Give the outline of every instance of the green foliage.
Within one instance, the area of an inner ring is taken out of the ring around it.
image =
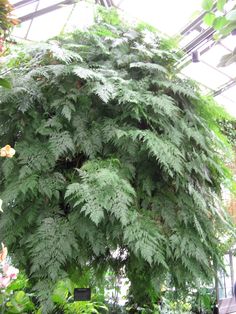
[[[11,86],[10,82],[6,79],[0,78],[0,86],[7,88],[11,88]]]
[[[202,101],[199,105],[197,109],[199,113],[205,120],[205,121],[210,129],[213,130],[216,135],[220,138],[223,143],[225,148],[228,146],[230,153],[229,141],[230,143],[228,136],[225,136],[225,132],[222,129],[220,121],[232,121],[232,122],[236,119],[230,115],[230,114],[226,112],[222,106],[217,104],[213,98],[209,97],[205,97],[204,101]]]
[[[27,278],[25,274],[21,273],[16,280],[13,281],[7,288],[4,292],[0,294],[0,306],[1,312],[6,314],[25,313],[31,313],[35,310],[35,306],[33,302],[32,303],[32,298],[33,294],[28,292],[29,288],[29,284]]]
[[[201,310],[208,314],[212,313],[212,310],[214,306],[216,303],[216,298],[214,289],[204,288],[206,287],[202,287],[198,289],[198,290],[195,294],[192,299],[192,306],[193,310],[198,311],[196,310]]]
[[[91,267],[96,278],[110,267],[118,273],[122,268],[131,282],[130,297],[135,303],[148,305],[156,300],[156,294],[169,273],[173,285],[179,288],[192,285],[196,279],[211,280],[214,273],[212,263],[221,264],[221,236],[225,231],[225,221],[227,217],[220,203],[221,188],[229,178],[228,172],[220,160],[219,152],[224,157],[222,141],[209,127],[201,108],[210,102],[201,97],[197,88],[187,81],[178,78],[173,67],[178,57],[170,42],[160,38],[154,33],[147,30],[123,26],[110,12],[106,17],[88,31],[68,34],[50,43],[21,47],[15,57],[9,56],[6,68],[11,69],[10,76],[14,88],[1,90],[0,138],[2,143],[8,143],[16,149],[16,157],[11,160],[1,160],[0,169],[1,184],[0,189],[4,212],[0,220],[0,235],[20,265],[26,269],[43,313],[52,312],[55,307],[53,301],[63,299],[68,295],[50,298],[57,283],[71,277],[71,269]],[[107,36],[104,31],[111,32]]]
[[[202,5],[203,9],[207,11],[212,9],[213,5],[214,5],[214,1],[212,0],[203,0],[202,3]]]
[[[209,26],[213,27],[216,30],[217,34],[217,38],[230,34],[231,32],[235,27],[234,10],[231,10],[225,17],[225,6],[227,2],[227,0],[218,0],[216,3],[216,7],[217,11],[215,13],[215,10],[214,1],[210,0],[204,0],[202,3],[202,7],[206,12],[203,18],[204,22]]]
[[[91,301],[73,301],[72,297],[74,289],[76,286],[70,279],[66,279],[58,282],[55,287],[52,296],[52,301],[56,304],[57,308],[63,310],[63,313],[68,314],[95,314],[104,313],[104,314],[108,312],[108,310],[104,303],[98,300],[95,293]],[[80,278],[76,285],[82,286],[86,283]]]
[[[228,140],[234,148],[236,145],[236,123],[235,119],[220,119],[219,121],[219,125],[223,134],[227,137]]]
[[[13,9],[12,5],[10,4],[8,0],[0,0],[0,56],[3,52],[4,54],[5,47],[4,49],[5,44],[5,40],[9,35],[12,28],[17,22],[11,15],[11,13]],[[0,73],[0,87],[9,88],[11,88],[11,84],[9,80],[5,78],[2,77],[2,73]]]
[[[224,7],[225,3],[226,5],[227,0],[218,0],[217,3],[217,8],[219,11],[223,11]]]
[[[11,16],[11,12],[13,9],[13,8],[9,2],[8,0],[0,0],[0,37],[6,37],[9,33],[9,31],[16,22]]]
[[[236,28],[236,6],[234,5],[232,9],[226,14],[225,11],[225,5],[227,4],[227,0],[218,0],[216,3],[216,10],[215,12],[214,1],[210,0],[203,0],[202,7],[206,12],[203,18],[204,23],[207,25],[214,28],[216,32],[214,35],[215,39],[218,40],[223,38],[231,34]],[[236,48],[231,52],[224,55],[221,59],[218,66],[221,67],[227,66],[235,62],[236,62]]]

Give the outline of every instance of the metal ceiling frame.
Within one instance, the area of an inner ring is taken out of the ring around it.
[[[95,0],[95,3],[98,4],[102,5],[106,7],[110,7],[114,5],[113,4],[112,0]]]
[[[61,6],[66,5],[72,5],[79,1],[77,0],[63,0],[65,1],[57,2],[59,3],[47,7],[28,14],[24,16],[19,17],[18,19],[19,19],[21,23],[26,21],[31,20],[42,15],[46,14],[61,8]],[[21,7],[26,6],[33,3],[41,1],[39,0],[21,0],[14,5],[14,8],[17,9]],[[106,7],[110,7],[113,6],[112,0],[96,0],[95,2],[102,5]]]
[[[194,30],[196,30],[200,33],[196,37],[183,47],[182,50],[187,54],[181,61],[180,69],[183,68],[191,62],[191,56],[194,51],[199,50],[199,55],[202,56],[208,51],[216,44],[213,35],[217,32],[212,28],[202,29],[201,26],[205,12],[203,12],[194,20],[190,23],[179,33],[183,36],[186,36]],[[229,77],[229,81],[222,85],[216,90],[212,91],[212,95],[215,96],[222,94],[223,92],[236,85],[236,78],[232,78],[216,67],[212,66],[206,62],[203,62],[209,67],[213,68],[221,74],[223,73],[224,75]],[[216,43],[222,45],[220,42]],[[200,27],[200,32],[198,31]],[[225,48],[228,50],[230,48]]]
[[[30,4],[36,2],[41,1],[39,0],[22,0],[18,2],[13,5],[14,8],[17,9],[21,8],[22,7]]]
[[[179,64],[179,69],[184,67],[191,62],[191,54],[198,49],[200,56],[210,50],[215,43],[213,37],[216,31],[212,28],[203,29],[201,26],[203,18],[206,13],[203,12],[196,18],[185,27],[180,33],[182,37],[186,36],[194,30],[197,30],[199,33],[196,37],[183,47],[182,49],[186,54]],[[75,4],[78,0],[64,0],[55,4],[20,17],[18,18],[22,22],[31,21],[35,18],[59,9],[64,5],[70,5]],[[216,90],[212,92],[214,95],[218,95],[236,84],[236,80],[231,77],[229,81],[225,84],[221,86]],[[40,0],[22,0],[14,4],[14,8],[17,9],[30,4],[37,2],[39,3]],[[114,5],[112,0],[95,0],[95,3],[108,7],[114,6]],[[213,68],[220,73],[223,72],[215,67]],[[212,67],[211,65],[205,62],[208,65]],[[215,10],[215,7],[212,9]]]
[[[66,5],[71,5],[78,1],[76,0],[65,0],[58,3],[47,7],[34,12],[28,14],[24,16],[17,18],[21,21],[19,22],[25,22],[29,20],[33,19],[40,16],[51,12],[61,8],[61,6]],[[38,1],[40,0],[22,0],[26,2],[25,3],[24,5],[27,5],[27,1],[31,3],[33,3]]]
[[[236,84],[236,80],[230,80],[230,81],[223,85],[217,90],[213,92],[213,96],[217,96],[221,94],[226,91],[232,87],[234,87]]]

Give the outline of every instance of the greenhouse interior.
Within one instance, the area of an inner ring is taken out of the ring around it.
[[[236,0],[0,0],[0,259],[0,313],[69,314],[223,314],[236,313]]]

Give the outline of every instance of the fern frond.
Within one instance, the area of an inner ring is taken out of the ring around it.
[[[75,149],[74,144],[70,135],[69,132],[65,131],[66,132],[52,134],[49,140],[49,146],[51,150],[55,156],[56,159],[63,155],[69,151],[74,152]]]
[[[28,51],[32,53],[38,52],[38,53],[42,55],[51,54],[53,58],[64,63],[69,64],[73,61],[77,61],[82,62],[83,60],[81,56],[76,52],[73,51],[59,46],[59,43],[53,42],[55,43],[50,42],[52,43],[45,43],[35,44],[30,47],[28,47]]]
[[[117,219],[121,221],[122,225],[127,225],[127,216],[129,208],[133,201],[134,191],[128,182],[118,176],[116,168],[110,169],[103,168],[103,161],[100,166],[98,160],[95,165],[98,166],[98,170],[94,170],[92,162],[89,162],[82,167],[82,171],[80,174],[82,181],[81,183],[74,183],[68,186],[65,197],[74,200],[74,205],[75,209],[78,205],[81,211],[92,220],[97,226],[104,218],[106,213],[113,215]],[[93,172],[89,171],[92,165]]]
[[[105,79],[102,74],[94,70],[87,68],[79,66],[77,66],[73,68],[73,73],[79,77],[79,78],[87,80],[88,79],[104,82],[105,80]]]
[[[164,66],[157,64],[145,62],[134,62],[130,64],[130,68],[138,68],[146,70],[152,72],[158,71],[166,74],[168,73],[167,69]]]
[[[195,99],[198,99],[198,97],[194,91],[194,90],[188,87],[184,86],[180,83],[179,82],[175,82],[160,80],[152,80],[152,84],[157,85],[155,86],[163,87],[167,89],[170,89],[174,94],[181,95]]]

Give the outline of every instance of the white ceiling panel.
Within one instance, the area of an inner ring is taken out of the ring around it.
[[[235,78],[236,76],[236,63],[234,63],[228,66],[224,67],[219,67],[219,65],[221,58],[225,55],[229,53],[229,51],[220,44],[216,44],[216,45],[212,47],[205,53],[201,56],[201,61],[202,59],[205,63],[206,62],[220,71],[224,73],[230,77],[228,78]]]
[[[181,72],[185,75],[192,79],[197,81],[204,85],[209,87],[209,88],[214,90],[218,89],[221,85],[226,84],[229,79],[228,77],[222,74],[208,66],[200,62],[198,63],[191,63],[184,68],[183,68]]]
[[[29,33],[27,38],[30,40],[35,40],[36,37],[38,41],[46,40],[49,38],[58,35],[61,31],[64,26],[69,15],[71,11],[71,7],[69,6],[65,6],[67,7],[64,7],[38,17],[33,20]]]
[[[180,29],[184,27],[195,13],[201,9],[201,0],[164,0],[147,0],[143,1],[137,0],[125,0],[121,1],[117,0],[116,3],[123,11],[133,17],[146,22],[154,26],[160,30],[168,35],[174,35],[178,33]]]

